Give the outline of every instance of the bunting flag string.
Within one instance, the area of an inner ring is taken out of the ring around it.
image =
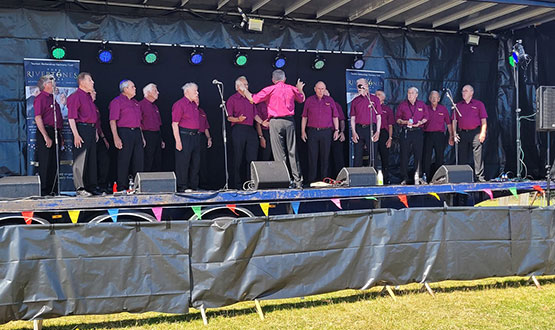
[[[538,185],[534,185],[533,188],[533,189],[537,191],[541,194],[543,195],[544,194],[544,190]]]
[[[79,215],[81,211],[79,210],[69,210],[68,212],[70,219],[73,224],[76,224],[78,221]]]
[[[372,200],[378,201],[377,200],[377,198],[376,197],[368,196],[366,197],[365,198],[365,199]]]
[[[514,197],[518,199],[518,195],[517,190],[514,186],[513,188],[509,188],[509,190]]]
[[[156,220],[160,222],[161,220],[162,213],[163,209],[162,207],[153,207],[152,210],[153,213],[156,219]]]
[[[32,218],[34,214],[34,211],[23,211],[21,213],[24,218],[25,223],[29,225],[30,224],[32,223]]]
[[[236,210],[236,204],[227,204],[226,207],[236,215],[239,216],[239,215]]]
[[[490,198],[492,200],[494,199],[492,190],[490,189],[483,189],[483,190]]]
[[[300,206],[300,202],[291,202],[291,205],[294,212],[294,214],[298,214],[299,208]]]
[[[201,208],[203,207],[199,206],[193,206],[191,207],[194,213],[197,217],[198,220],[202,220],[202,215]]]
[[[399,194],[401,195],[398,195],[399,200],[404,204],[406,208],[409,208],[407,197],[407,196],[403,194]]]
[[[336,198],[330,200],[340,209],[342,209],[342,207],[340,199],[336,199]]]
[[[117,222],[117,218],[119,211],[119,209],[108,209],[108,212],[110,216],[111,217],[113,222]]]
[[[260,206],[265,216],[268,216],[269,215],[269,211],[270,205],[269,203],[260,203]]]
[[[428,194],[434,197],[438,200],[441,200],[438,194],[434,192],[432,192],[428,193]]]

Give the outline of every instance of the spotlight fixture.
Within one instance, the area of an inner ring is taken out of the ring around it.
[[[157,63],[159,59],[158,54],[158,52],[153,50],[148,47],[148,48],[143,55],[143,62],[146,64],[153,64]]]
[[[363,68],[365,64],[365,62],[361,55],[356,55],[353,60],[352,67],[353,69],[357,69],[358,70]]]
[[[286,65],[286,58],[280,51],[275,58],[274,60],[273,67],[276,69],[283,69]]]
[[[480,35],[468,34],[466,40],[466,44],[470,46],[477,46],[479,45]]]
[[[189,58],[189,63],[193,65],[199,65],[202,63],[203,59],[203,52],[200,50],[196,49],[192,51]]]
[[[248,62],[248,58],[246,54],[241,52],[237,52],[235,56],[235,58],[234,65],[238,67],[242,67],[246,66],[247,62]]]
[[[322,70],[325,66],[325,58],[322,56],[318,54],[314,59],[312,65],[312,69],[317,70]]]
[[[102,47],[98,52],[97,58],[99,62],[104,64],[108,64],[112,62],[113,58],[112,50],[111,49],[107,49],[104,47]]]
[[[262,32],[263,28],[264,20],[250,17],[247,16],[240,7],[236,7],[238,11],[241,16],[242,20],[240,24],[240,27],[245,29],[246,31],[253,32]]]
[[[55,45],[51,47],[50,52],[50,54],[52,58],[60,60],[65,58],[66,54],[66,50],[65,47],[61,46],[60,46],[56,43]]]

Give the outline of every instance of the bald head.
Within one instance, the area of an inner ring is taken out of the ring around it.
[[[324,95],[326,90],[326,85],[324,82],[320,81],[319,81],[315,84],[314,91],[315,89],[315,93],[320,100]]]
[[[474,92],[474,90],[472,86],[470,85],[465,85],[462,90],[462,96],[465,102],[468,103],[472,100]]]

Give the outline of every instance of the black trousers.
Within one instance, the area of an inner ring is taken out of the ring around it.
[[[331,153],[333,161],[329,164],[332,166],[331,170],[329,174],[332,178],[336,178],[340,170],[345,166],[344,153],[344,142],[340,142],[339,139],[331,142]]]
[[[108,181],[108,177],[110,168],[110,162],[109,151],[106,146],[102,138],[100,138],[96,145],[97,151],[97,172],[98,186],[102,189],[107,189],[111,188],[111,182]]]
[[[389,138],[389,134],[388,129],[381,129],[379,138],[378,143],[378,152],[380,156],[381,163],[381,167],[383,178],[384,183],[387,183],[389,179],[389,148],[387,148],[386,143]]]
[[[333,130],[330,128],[320,129],[309,127],[306,128],[307,137],[308,163],[308,182],[313,182],[321,180],[328,176],[328,172],[330,155],[330,151],[332,140]],[[318,162],[319,164],[319,174],[318,176]]]
[[[200,158],[199,181],[199,187],[207,189],[208,185],[209,177],[207,154],[208,149],[207,146],[208,139],[204,133],[199,133],[199,148]]]
[[[414,161],[415,171],[419,171],[418,172],[421,177],[422,167],[421,161],[423,149],[423,131],[420,129],[416,129],[410,130],[404,127],[401,132],[400,145],[400,174],[403,181],[408,181],[408,164],[411,153],[414,157]]]
[[[118,134],[124,147],[118,151],[117,176],[117,185],[118,191],[129,189],[129,174],[134,178],[137,172],[142,172],[144,165],[144,154],[142,137],[140,128],[132,128],[118,127]]]
[[[37,157],[39,165],[38,171],[41,182],[41,195],[43,196],[58,192],[58,189],[56,177],[57,168],[56,163],[56,156],[55,133],[54,127],[44,125],[48,136],[52,141],[52,146],[47,149],[44,138],[38,129],[36,135]],[[57,143],[61,143],[59,139]]]
[[[475,177],[480,181],[485,181],[484,172],[484,168],[482,152],[482,143],[480,143],[479,138],[481,128],[480,126],[472,130],[463,130],[459,131],[460,141],[458,146],[459,156],[459,164],[468,164],[473,165],[474,169]],[[471,157],[473,155],[473,163]]]
[[[262,129],[262,135],[263,135],[266,142],[266,147],[264,148],[259,147],[259,154],[258,159],[262,161],[270,161],[273,159],[271,143],[269,130]]]
[[[197,130],[181,128],[179,129],[182,146],[182,151],[175,151],[175,158],[176,164],[175,169],[178,192],[187,189],[198,189],[199,183],[200,153],[200,137]]]
[[[368,150],[370,156],[369,161],[369,166],[373,166],[376,153],[377,149],[377,143],[372,143],[371,138],[370,125],[364,125],[356,124],[355,129],[359,137],[359,142],[354,144],[354,166],[359,167],[363,165],[363,160],[364,146],[366,146]],[[372,124],[374,134],[376,131],[376,125]],[[374,147],[371,153],[371,148],[372,144]],[[374,155],[372,158],[372,154]]]
[[[73,148],[73,179],[76,190],[85,189],[88,191],[95,191],[97,184],[97,169],[96,140],[96,130],[94,126],[89,124],[77,123],[77,130],[83,141],[83,142],[80,148]]]
[[[423,171],[426,175],[428,180],[430,180],[434,174],[437,169],[444,164],[444,154],[446,143],[446,137],[444,132],[424,132],[424,136],[423,159],[422,161],[423,165]],[[434,161],[432,161],[432,150],[435,154]],[[432,167],[432,163],[434,163],[433,169]]]
[[[250,179],[250,165],[252,161],[256,161],[257,157],[259,140],[255,128],[252,126],[237,124],[232,127],[232,138],[234,155],[233,156],[234,182],[234,186],[237,190],[242,188],[242,183]],[[241,177],[241,169],[246,167],[246,177]],[[245,162],[245,167],[242,167],[243,162]]]
[[[147,144],[144,148],[144,172],[159,172],[162,168],[161,163],[162,165],[161,132],[159,131],[143,131],[143,135]]]

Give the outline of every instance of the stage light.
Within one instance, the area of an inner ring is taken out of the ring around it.
[[[325,58],[320,55],[317,55],[314,59],[312,64],[312,68],[315,70],[322,70],[325,66]]]
[[[240,67],[245,67],[248,61],[248,58],[246,54],[241,52],[237,52],[237,53],[235,56],[235,60],[234,62],[235,66]]]
[[[199,65],[202,63],[203,59],[203,52],[195,49],[190,55],[189,62],[190,64],[195,65]]]
[[[276,69],[281,69],[285,67],[286,65],[286,57],[280,53],[277,53],[279,54],[275,57],[273,67]]]
[[[361,69],[364,67],[365,63],[364,59],[360,55],[356,55],[353,60],[352,68],[355,69]]]
[[[149,64],[153,64],[157,63],[158,59],[159,59],[158,54],[156,51],[150,49],[150,46],[145,52],[143,56],[143,59],[144,63]]]
[[[98,52],[98,54],[97,58],[100,63],[107,64],[111,63],[113,58],[112,50],[108,49],[101,48]]]
[[[52,58],[60,60],[65,58],[66,54],[66,50],[65,47],[55,44],[55,45],[51,47],[51,51],[50,53]]]

